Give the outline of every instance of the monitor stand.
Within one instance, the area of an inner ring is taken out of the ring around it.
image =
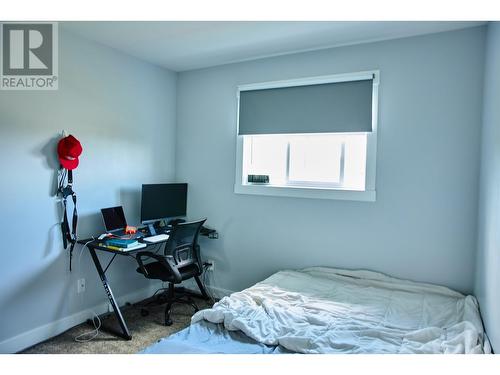
[[[149,223],[148,226],[148,230],[151,236],[153,236],[157,235],[157,233],[154,227],[154,224],[156,223]]]

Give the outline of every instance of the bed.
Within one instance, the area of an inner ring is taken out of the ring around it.
[[[467,296],[445,287],[399,279],[375,272],[363,270],[348,270],[320,267],[313,267],[297,271],[281,271],[247,289],[223,298],[211,308],[200,311],[193,316],[189,327],[146,348],[142,353],[253,353],[268,354],[291,353],[491,353],[491,348],[483,328],[476,299],[472,296]]]

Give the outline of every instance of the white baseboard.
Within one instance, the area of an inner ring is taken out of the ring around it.
[[[98,314],[102,314],[108,312],[109,301],[107,299],[100,304],[56,321],[49,323],[0,342],[0,353],[15,353],[60,334],[69,329],[85,321],[93,316],[93,311]],[[122,296],[116,297],[118,305],[122,306],[127,303],[135,303],[151,296],[158,287],[150,286]]]
[[[109,302],[106,300],[100,304],[55,321],[36,328],[0,342],[0,353],[15,353],[41,342],[56,336],[73,327],[84,322],[93,316],[93,311],[99,315],[109,311]],[[135,303],[151,296],[158,286],[153,287],[152,286],[115,298],[121,307],[127,303]],[[229,295],[235,291],[212,286],[207,286],[207,288],[212,295],[219,299]],[[199,292],[196,285],[186,285],[186,288],[195,292]]]

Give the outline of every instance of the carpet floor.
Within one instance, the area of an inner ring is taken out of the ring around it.
[[[146,308],[150,313],[146,317],[141,316],[141,308],[147,300],[122,308],[122,313],[132,336],[132,340],[127,341],[100,330],[97,337],[88,342],[76,342],[75,338],[83,333],[91,331],[93,327],[86,323],[76,326],[55,337],[31,347],[21,352],[23,354],[129,354],[136,353],[156,342],[160,339],[168,336],[181,330],[189,325],[190,319],[194,312],[192,306],[181,304],[174,304],[172,308],[171,317],[174,323],[170,326],[164,326],[164,313],[165,305],[151,305]],[[104,325],[118,326],[113,315],[102,320]],[[200,309],[211,307],[209,302],[193,298]]]

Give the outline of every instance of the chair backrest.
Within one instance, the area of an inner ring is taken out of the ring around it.
[[[166,256],[172,257],[177,267],[182,267],[191,264],[197,264],[201,273],[202,267],[202,263],[200,257],[198,243],[197,245],[198,236],[202,226],[206,220],[206,218],[197,221],[181,223],[175,225],[170,233],[168,241],[165,243],[164,254]]]

